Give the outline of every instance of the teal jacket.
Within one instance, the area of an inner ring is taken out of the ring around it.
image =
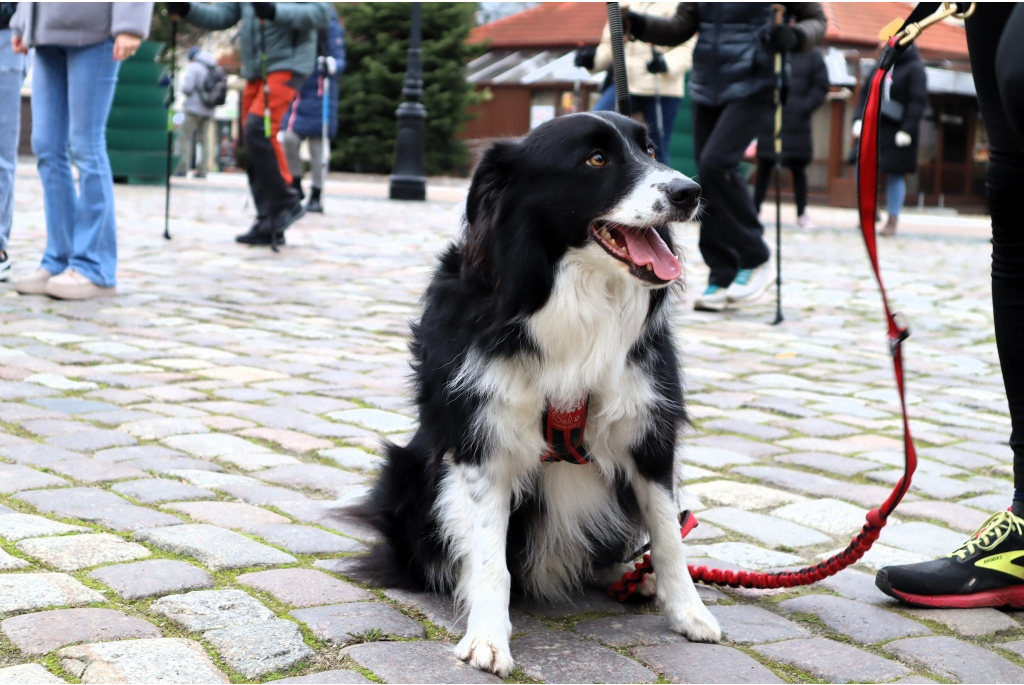
[[[330,19],[329,2],[275,2],[275,20],[266,22],[262,33],[258,19],[250,3],[230,2],[206,3],[192,2],[184,19],[195,26],[212,30],[227,29],[241,21],[241,76],[247,80],[260,79],[262,74],[261,53],[265,50],[267,57],[267,72],[289,71],[304,78],[315,70],[317,45],[316,30],[327,27]],[[261,33],[265,35],[266,45],[262,43]]]

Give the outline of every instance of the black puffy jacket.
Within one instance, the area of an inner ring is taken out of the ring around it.
[[[784,162],[795,161],[809,161],[813,159],[813,145],[811,131],[811,116],[825,101],[830,86],[826,66],[820,51],[813,50],[808,53],[802,53],[789,56],[790,73],[788,99],[784,107],[781,135],[782,141],[782,158]],[[764,159],[774,159],[774,117],[758,137],[757,157]]]
[[[770,99],[775,83],[773,55],[767,45],[768,33],[774,18],[770,3],[709,2],[705,3],[679,3],[675,17],[663,18],[646,15],[643,24],[632,29],[636,38],[659,45],[674,46],[684,42],[696,33],[700,33],[694,51],[689,93],[696,104],[717,107],[734,100],[756,97]],[[827,22],[820,3],[782,3],[797,21],[796,28],[800,36],[800,50],[811,50],[823,38]]]

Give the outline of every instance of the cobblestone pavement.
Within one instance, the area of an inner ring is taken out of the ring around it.
[[[462,631],[445,598],[366,588],[346,574],[346,559],[365,550],[371,532],[330,510],[362,496],[379,462],[374,453],[382,436],[400,440],[415,426],[406,395],[408,324],[438,249],[458,230],[463,183],[433,186],[426,204],[389,203],[379,179],[333,179],[326,194],[327,215],[307,217],[292,229],[280,256],[231,242],[250,220],[241,176],[214,177],[175,188],[171,242],[162,240],[162,188],[116,188],[121,251],[118,297],[78,304],[18,295],[0,283],[0,594],[0,682],[265,682],[496,682],[454,660],[449,647]],[[1024,616],[995,610],[931,611],[900,609],[874,589],[871,573],[882,564],[922,560],[948,552],[1011,496],[1009,426],[992,333],[985,219],[906,216],[903,237],[881,243],[886,279],[915,332],[906,346],[913,423],[922,458],[911,495],[863,562],[816,587],[787,591],[700,590],[725,632],[722,645],[690,644],[670,632],[653,606],[618,605],[596,590],[563,605],[513,602],[515,682],[1023,681]],[[760,570],[812,562],[843,546],[901,472],[900,431],[877,297],[851,211],[817,208],[818,232],[786,231],[786,322],[771,328],[772,302],[721,315],[694,313],[689,303],[706,278],[692,225],[679,228],[689,259],[689,292],[679,299],[679,336],[693,425],[680,450],[690,505],[702,522],[687,541],[691,557]],[[33,269],[44,242],[40,187],[33,168],[21,166],[12,251],[18,275]]]

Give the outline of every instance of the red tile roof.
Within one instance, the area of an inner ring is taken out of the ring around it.
[[[574,48],[581,44],[598,45],[606,19],[605,3],[595,2],[545,2],[530,9],[475,28],[469,40],[474,43],[489,41],[491,49],[556,48]],[[824,6],[829,22],[825,43],[873,46],[879,42],[877,37],[879,30],[896,17],[906,17],[914,6],[910,3],[896,2],[825,2]],[[945,22],[928,29],[918,41],[919,47],[928,54],[966,58],[967,50],[964,29],[950,22]]]
[[[489,40],[491,49],[551,48],[560,47],[575,48],[581,45],[598,45],[607,18],[605,2],[545,2],[531,9],[476,27],[472,32],[468,42],[475,43]]]

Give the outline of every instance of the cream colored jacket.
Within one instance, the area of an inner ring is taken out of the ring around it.
[[[652,48],[650,44],[638,41],[625,41],[624,48],[627,74],[630,94],[640,96],[654,96],[656,92],[656,83],[661,96],[682,97],[684,93],[683,75],[692,67],[692,55],[697,36],[682,44],[664,52],[668,71],[658,75],[647,72],[647,63],[652,59]],[[678,2],[639,2],[630,4],[629,8],[634,12],[662,17],[670,17],[675,15]],[[606,23],[595,57],[593,73],[597,73],[611,68],[612,59],[609,28]]]

